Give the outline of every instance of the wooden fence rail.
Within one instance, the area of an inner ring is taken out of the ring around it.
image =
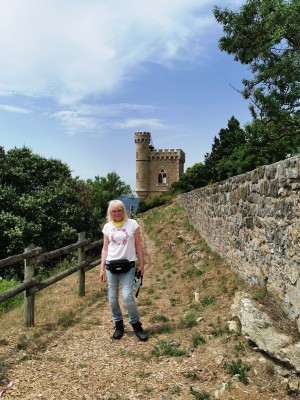
[[[78,233],[78,242],[43,254],[41,248],[35,248],[33,245],[26,249],[24,253],[8,257],[0,261],[0,269],[23,261],[24,263],[24,282],[11,289],[0,294],[0,303],[12,298],[24,291],[24,320],[25,326],[30,327],[34,326],[34,313],[35,293],[59,281],[78,271],[78,292],[79,296],[85,296],[85,273],[100,264],[101,259],[97,259],[91,262],[86,261],[86,254],[88,251],[98,247],[100,255],[103,243],[103,240],[98,240],[94,242],[85,238],[85,232]],[[43,280],[40,275],[35,275],[35,265],[43,263],[63,255],[70,253],[75,250],[78,250],[78,263],[54,276]]]

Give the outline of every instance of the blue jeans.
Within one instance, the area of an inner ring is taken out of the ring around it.
[[[129,321],[130,324],[133,324],[139,321],[139,315],[134,296],[133,291],[133,286],[135,275],[135,268],[131,268],[127,273],[118,274],[114,274],[107,270],[106,269],[106,274],[108,289],[108,297],[110,308],[111,313],[113,321],[116,322],[123,320],[123,317],[119,302],[119,285],[121,281],[121,285],[123,302],[128,311]]]

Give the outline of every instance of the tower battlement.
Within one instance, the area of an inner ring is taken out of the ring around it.
[[[136,156],[136,191],[139,197],[143,200],[152,195],[158,194],[166,191],[173,182],[178,181],[183,172],[185,159],[185,153],[180,149],[155,149],[152,143],[151,134],[150,132],[135,132]]]
[[[184,163],[185,159],[185,153],[180,149],[153,149],[150,154],[151,159],[159,158],[160,159],[179,159],[183,160]]]
[[[151,133],[149,132],[135,132],[135,143],[140,142],[146,142],[150,143],[151,141]]]
[[[151,137],[151,133],[147,131],[137,131],[136,133],[135,131],[135,136],[147,136]]]

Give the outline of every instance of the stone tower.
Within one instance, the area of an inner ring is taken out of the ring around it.
[[[136,156],[136,190],[137,194],[141,200],[145,200],[147,197],[164,192],[168,189],[173,182],[178,181],[184,170],[185,154],[182,150],[178,149],[162,150],[163,149],[156,150],[152,143],[150,132],[135,132]]]

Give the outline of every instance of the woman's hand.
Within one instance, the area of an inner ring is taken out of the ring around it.
[[[142,275],[144,275],[144,264],[140,264],[137,271]]]
[[[101,267],[100,272],[99,278],[100,282],[106,282],[106,274],[105,269],[102,269]]]

